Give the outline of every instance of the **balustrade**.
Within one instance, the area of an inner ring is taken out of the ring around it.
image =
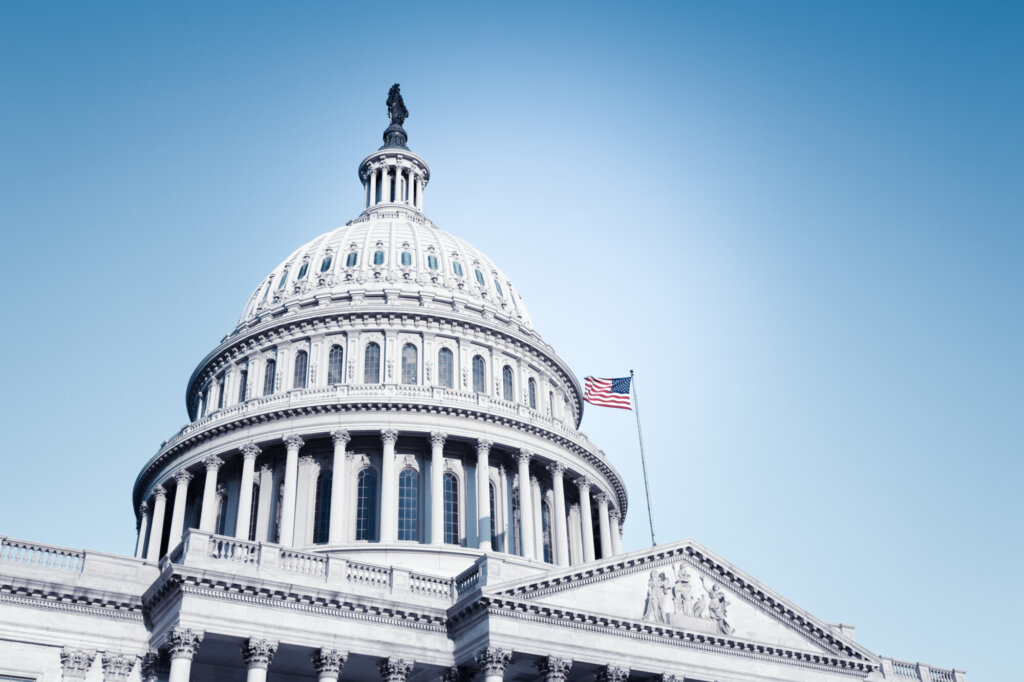
[[[82,551],[16,540],[4,537],[0,543],[0,561],[38,568],[47,568],[72,572],[81,572],[86,554]]]

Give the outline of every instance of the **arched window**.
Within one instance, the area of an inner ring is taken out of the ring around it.
[[[300,268],[297,279],[299,280],[304,279],[308,271],[308,267],[309,265],[308,261],[304,262]]]
[[[376,539],[377,519],[377,473],[371,468],[365,468],[358,474],[357,483],[356,518],[356,531],[355,536],[356,540],[363,540],[372,541]]]
[[[378,250],[374,252],[373,261],[373,265],[381,265],[384,263],[384,259],[385,255],[383,250]]]
[[[330,516],[330,505],[332,489],[332,472],[328,470],[322,470],[319,475],[316,482],[313,533],[313,543],[318,544],[326,544],[329,538]]]
[[[529,378],[528,383],[528,393],[529,407],[532,409],[536,409],[536,383],[533,378]]]
[[[401,361],[402,363],[402,384],[418,384],[418,351],[415,345],[411,344],[405,344],[402,349]]]
[[[366,345],[364,356],[364,384],[373,384],[380,383],[380,347],[376,342],[372,342]]]
[[[342,383],[344,366],[344,351],[342,346],[338,345],[333,345],[329,353],[328,376],[328,385],[336,385]]]
[[[412,253],[404,250],[401,254],[401,266],[412,266]]]
[[[463,270],[461,264],[457,261],[453,261],[452,266],[453,272],[456,276],[461,277],[463,276]]]
[[[447,348],[441,348],[438,353],[438,377],[440,385],[447,388],[454,388],[454,357],[452,351]]]
[[[357,252],[350,252],[347,257],[346,264],[347,267],[354,267],[357,262],[358,256]]]
[[[419,474],[415,469],[406,468],[399,474],[398,540],[418,541],[418,500]]]
[[[259,481],[253,482],[253,488],[249,513],[249,520],[250,518],[248,540],[251,541],[256,541],[256,528],[258,516],[259,500],[260,492]]]
[[[486,285],[484,277],[481,271],[477,269],[473,272],[475,272],[475,276],[478,283],[481,287],[485,287]]]
[[[504,296],[502,288],[499,283],[497,279],[494,279],[494,285],[499,296],[503,297]]]
[[[238,401],[239,403],[244,402],[246,398],[248,379],[248,361],[245,364],[241,365],[239,371],[240,375],[239,378]]]
[[[286,284],[289,272],[287,269],[282,272],[281,278],[278,285],[277,290],[283,290]]]
[[[330,253],[323,258],[320,269],[320,272],[326,272],[330,269],[333,259],[333,257]]]
[[[514,401],[513,373],[511,367],[506,365],[502,371],[503,397],[505,401]]]
[[[276,361],[273,357],[266,360],[264,376],[264,386],[263,395],[268,396],[273,394],[275,390],[276,364]]]
[[[497,526],[496,519],[496,500],[497,496],[493,482],[488,484],[489,492],[489,503],[490,525],[490,535],[492,546],[496,551],[498,548],[497,535],[496,530]]]
[[[447,472],[444,476],[444,543],[460,545],[459,498],[459,482],[457,476],[451,472]]]
[[[541,507],[542,525],[543,551],[543,560],[548,563],[553,563],[553,547],[551,522],[552,516],[549,502],[544,502]]]
[[[300,389],[306,388],[308,372],[308,354],[305,350],[301,350],[296,353],[293,378],[293,388]]]
[[[427,260],[428,268],[433,271],[438,270],[438,258],[434,255],[428,255]]]
[[[480,393],[486,392],[485,370],[485,364],[483,358],[479,355],[475,355],[472,361],[472,370],[473,388],[475,392]]]

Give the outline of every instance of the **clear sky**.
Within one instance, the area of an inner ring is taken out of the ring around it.
[[[4,304],[0,533],[41,542],[129,553],[135,540],[130,490],[140,466],[185,422],[184,389],[192,368],[233,326],[252,288],[297,246],[359,214],[357,163],[380,144],[388,86],[399,81],[409,109],[409,145],[433,167],[424,207],[435,223],[487,252],[521,290],[538,329],[579,376],[637,373],[659,541],[693,538],[824,620],[855,624],[859,641],[877,653],[967,669],[972,680],[1020,678],[1024,430],[1024,208],[1024,6],[1019,3],[506,3],[7,3],[0,4],[0,224],[5,264],[0,273]],[[590,407],[582,425],[626,477],[631,496],[624,547],[639,550],[648,540],[633,414]]]

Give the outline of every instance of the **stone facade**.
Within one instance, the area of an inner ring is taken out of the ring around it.
[[[539,336],[515,287],[486,255],[435,226],[421,211],[430,167],[407,148],[385,145],[359,164],[365,210],[353,221],[302,246],[270,273],[252,294],[235,329],[202,360],[187,383],[188,424],[166,441],[143,467],[133,491],[138,533],[135,557],[114,556],[0,538],[0,677],[23,680],[385,680],[735,680],[917,680],[961,682],[964,673],[880,657],[854,642],[852,628],[820,621],[691,540],[623,554],[620,535],[629,502],[622,479],[606,455],[578,430],[583,408],[581,387],[571,370]]]

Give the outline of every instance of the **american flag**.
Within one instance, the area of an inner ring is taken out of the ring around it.
[[[597,378],[589,376],[585,378],[585,390],[584,399],[588,402],[595,405],[631,410],[630,388],[631,382],[631,377],[617,378]]]

